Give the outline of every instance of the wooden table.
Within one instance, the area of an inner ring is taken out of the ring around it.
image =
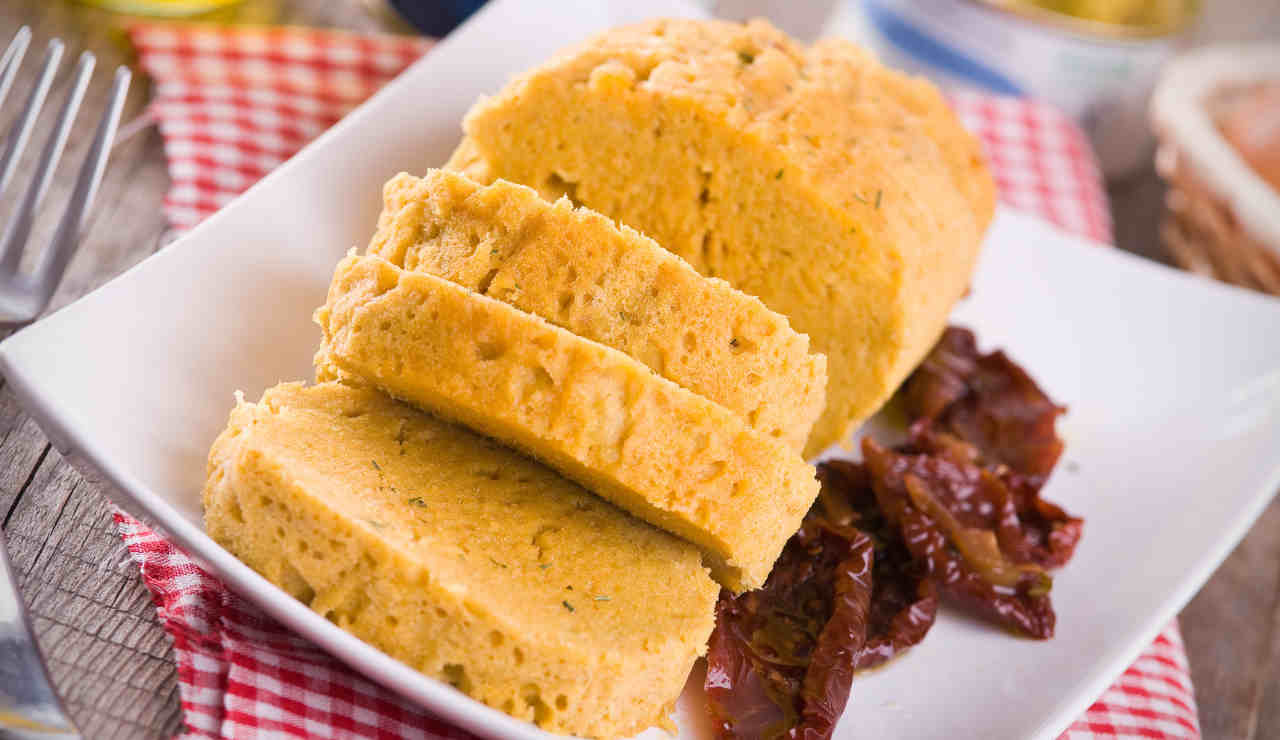
[[[179,699],[170,641],[158,622],[148,594],[111,525],[109,503],[63,460],[0,384],[0,510],[14,565],[56,684],[75,719],[89,738],[141,738],[173,735],[180,727]],[[1280,738],[1280,502],[1273,503],[1242,544],[1182,614],[1206,739]],[[56,309],[125,270],[168,242],[170,235],[158,205],[168,184],[160,135],[149,127],[116,147],[85,239],[53,303]],[[71,54],[88,47],[99,56],[99,70],[85,102],[86,119],[97,117],[106,93],[107,70],[133,59],[113,16],[57,0],[8,0],[0,9],[0,44],[24,23],[34,26],[33,53],[54,35],[67,40]],[[341,4],[314,0],[253,0],[241,11],[262,22],[271,20],[366,29],[385,27],[390,21],[370,2]],[[1162,188],[1151,172],[1111,189],[1120,245],[1153,257],[1161,254],[1154,235]],[[67,149],[66,162],[80,161],[94,121],[79,121]],[[142,112],[149,94],[145,79],[136,80],[122,120],[129,121]],[[46,203],[61,204],[74,176],[73,167],[62,167]],[[47,217],[38,221],[33,244],[46,244],[55,223]],[[35,139],[15,181],[24,184],[41,138]],[[63,70],[49,99],[57,102],[68,75]],[[8,131],[13,105],[0,112],[0,132]],[[10,95],[22,100],[24,79]],[[12,204],[0,204],[1,224]]]

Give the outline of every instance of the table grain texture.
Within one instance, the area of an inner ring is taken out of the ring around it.
[[[182,727],[171,640],[159,625],[149,594],[112,527],[108,500],[62,459],[0,380],[0,514],[18,579],[58,689],[86,738],[148,738],[174,735]],[[1280,503],[1274,501],[1241,544],[1180,616],[1192,666],[1204,736],[1211,740],[1280,738]],[[84,238],[50,309],[60,307],[107,281],[172,240],[159,206],[168,183],[160,136],[154,127],[145,127],[116,146]],[[21,24],[31,25],[34,35],[27,63],[55,35],[68,42],[68,58],[86,48],[98,55],[99,66],[31,241],[37,248],[48,240],[107,93],[109,72],[116,64],[137,62],[122,33],[120,17],[61,0],[4,0],[0,5],[0,44],[5,44]],[[350,28],[402,30],[378,0],[250,0],[236,12],[239,19]],[[1153,172],[1147,171],[1109,187],[1119,246],[1158,260],[1164,258],[1155,233],[1163,190]],[[1280,35],[1280,4],[1272,0],[1247,0],[1209,17],[1201,36],[1230,39]],[[140,74],[129,94],[122,120],[127,123],[143,113],[150,85]],[[0,115],[0,132],[6,132],[33,76],[26,74],[18,81]],[[41,137],[38,133],[19,167],[14,190],[29,178]],[[65,61],[48,100],[58,102],[68,82],[70,64]],[[55,105],[48,105],[39,132],[48,130]],[[0,224],[16,198],[0,201]]]

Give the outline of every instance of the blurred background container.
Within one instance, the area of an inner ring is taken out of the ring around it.
[[[124,13],[165,17],[184,17],[209,12],[237,4],[242,0],[78,0],[84,4]]]
[[[1151,158],[1152,141],[1145,122],[1146,103],[1161,68],[1175,53],[1199,11],[1199,0],[864,0],[861,4],[870,43],[887,63],[956,86],[973,87],[1011,96],[1031,96],[1051,103],[1083,123],[1107,177],[1120,177],[1136,171]]]
[[[1167,184],[1156,174],[1147,109],[1152,84],[1164,65],[1159,65],[1150,81],[1114,89],[1118,108],[1129,113],[1111,119],[1120,122],[1115,141],[1138,142],[1132,157],[1122,151],[1110,162],[1108,188],[1117,246],[1161,261],[1185,263],[1182,259],[1173,259],[1160,238],[1160,225],[1164,215]],[[1212,44],[1251,42],[1280,43],[1280,0],[1201,0],[1191,8],[1192,17],[1168,39],[1177,53]],[[881,49],[889,43],[869,18],[879,8],[909,4],[940,13],[944,7],[962,3],[991,14],[1003,12],[990,8],[978,8],[979,0],[847,0],[837,5],[821,34],[845,36]],[[1039,66],[1050,46],[1022,45],[1017,52],[1004,48],[1002,62],[1017,68]],[[1046,100],[1057,100],[1053,95],[1073,95],[1074,77],[1066,76],[1045,94]],[[1126,0],[1089,0],[1090,5],[1112,4],[1117,7],[1130,5]],[[1103,158],[1113,146],[1107,140],[1095,141]],[[927,70],[927,74],[946,81],[945,75]],[[1088,115],[1082,113],[1085,126],[1090,126]],[[1164,0],[1154,0],[1146,6],[1160,5]],[[787,3],[777,2],[778,8],[785,8]],[[1142,37],[1134,39],[1141,46]],[[1157,55],[1153,51],[1138,53]],[[1040,94],[1026,89],[1027,94]]]
[[[1161,237],[1173,260],[1188,270],[1280,296],[1280,42],[1211,45],[1181,56],[1163,72],[1151,105],[1152,121],[1160,143],[1156,161],[1157,171],[1168,186]]]

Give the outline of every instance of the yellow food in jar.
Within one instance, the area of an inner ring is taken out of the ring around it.
[[[1194,13],[1197,3],[1192,0],[1015,0],[1006,4],[1014,6],[1027,6],[1040,8],[1082,19],[1112,25],[1149,29],[1172,29],[1178,27]]]

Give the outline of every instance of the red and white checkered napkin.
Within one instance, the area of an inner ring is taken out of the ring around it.
[[[166,202],[167,213],[177,229],[193,226],[285,159],[427,49],[430,42],[400,37],[364,36],[299,29],[254,30],[148,24],[130,30],[143,66],[154,82],[152,111],[163,132],[173,185]],[[231,592],[174,546],[125,514],[116,514],[116,524],[155,599],[161,619],[174,638],[186,724],[191,736],[242,738],[259,736],[468,738],[472,736],[394,696],[291,633]],[[1110,222],[1098,168],[1082,132],[1061,113],[1037,103],[957,92],[951,99],[965,123],[983,139],[1004,201],[1039,214],[1064,228],[1105,242],[1110,240]],[[1073,740],[1104,738],[1200,738],[1185,652],[1176,624],[1171,624],[1107,692],[1061,737]]]
[[[1088,140],[1082,129],[1064,113],[1049,105],[1023,99],[996,96],[955,89],[947,96],[963,125],[978,137],[983,145],[1001,200],[1014,208],[1036,214],[1065,230],[1104,243],[1112,242],[1112,226],[1100,169]]]
[[[428,39],[400,36],[372,36],[295,27],[226,27],[166,24],[138,24],[128,30],[153,85],[150,113],[158,120],[164,139],[172,185],[165,201],[166,214],[175,228],[188,229],[220,208],[345,115],[427,50],[432,42]]]

